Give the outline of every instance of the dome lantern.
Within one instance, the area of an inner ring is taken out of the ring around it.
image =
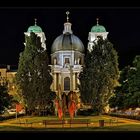
[[[63,34],[62,34],[55,39],[53,43],[51,48],[51,52],[54,53],[58,51],[72,51],[70,50],[81,52],[79,53],[83,53],[84,51],[84,46],[82,42],[78,37],[74,35],[71,29],[71,25],[72,25],[69,21],[69,16],[70,12],[68,11],[66,12],[67,18],[66,17],[67,21],[67,22],[64,23],[64,27]]]
[[[67,21],[68,22],[64,23],[64,27],[63,34],[67,34],[68,33],[72,34],[71,25],[72,25],[69,21],[69,16],[70,12],[68,10],[66,13],[67,17]]]

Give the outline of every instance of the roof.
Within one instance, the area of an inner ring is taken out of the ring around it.
[[[98,25],[96,25],[91,28],[91,32],[106,32],[106,30],[104,26],[100,25],[96,24]]]
[[[40,26],[34,25],[35,26],[30,26],[27,31],[28,32],[32,32],[37,33],[38,32],[42,32],[42,30]]]
[[[63,34],[57,37],[54,41],[52,45],[51,52],[53,53],[57,51],[64,51],[71,50],[78,51],[82,53],[84,52],[84,46],[82,42],[78,37],[73,34],[67,33],[68,34]]]

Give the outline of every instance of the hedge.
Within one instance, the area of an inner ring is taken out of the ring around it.
[[[12,119],[16,118],[16,117],[15,113],[14,115],[2,116],[0,116],[0,121],[9,120],[7,119]],[[18,114],[18,117],[23,116],[25,115],[23,114]]]
[[[117,117],[131,119],[136,120],[140,120],[140,116],[130,115],[119,114],[113,113],[108,113],[110,114],[105,114],[107,115]]]

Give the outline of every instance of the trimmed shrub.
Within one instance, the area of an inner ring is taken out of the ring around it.
[[[121,114],[113,113],[108,113],[110,114],[105,114],[107,115],[117,117],[131,119],[136,120],[140,120],[140,116],[130,115]]]
[[[80,110],[80,108],[77,112],[77,115],[82,115],[86,116],[93,115],[93,113],[94,113],[92,109]]]

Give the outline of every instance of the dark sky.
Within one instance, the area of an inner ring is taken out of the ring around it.
[[[37,24],[42,28],[45,33],[46,37],[46,43],[50,54],[50,49],[54,39],[58,36],[63,33],[63,25],[66,20],[66,15],[65,13],[68,9],[70,12],[70,22],[72,23],[72,27],[73,33],[81,39],[85,47],[87,47],[88,39],[88,34],[93,26],[96,24],[96,17],[100,17],[99,24],[104,26],[109,33],[108,36],[109,40],[114,44],[114,48],[118,51],[120,67],[121,68],[131,63],[135,55],[140,54],[140,8],[119,8],[104,7],[100,8],[90,7],[80,7],[82,8],[77,7],[69,8],[71,7],[61,8],[56,7],[24,8],[20,8],[17,7],[13,8],[0,8],[0,64],[8,64],[17,65],[19,58],[19,53],[25,49],[23,44],[24,40],[24,32],[26,32],[29,26],[34,25],[34,18],[37,18]]]

